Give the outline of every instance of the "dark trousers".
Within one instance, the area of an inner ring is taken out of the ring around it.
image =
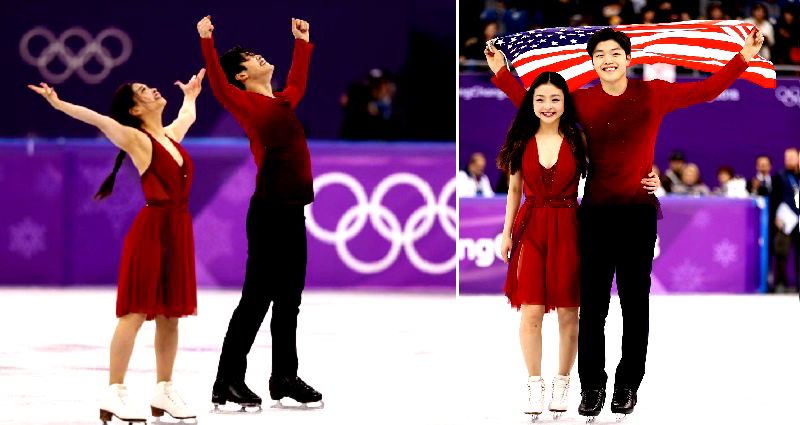
[[[582,206],[579,211],[580,228],[581,280],[578,362],[581,385],[583,389],[594,389],[605,388],[608,376],[605,371],[605,322],[608,314],[612,282],[615,272],[623,319],[622,357],[616,371],[615,387],[638,388],[644,376],[649,327],[649,295],[651,283],[650,275],[652,268],[657,226],[656,208],[651,205],[623,205],[619,206]]]
[[[796,227],[791,234],[787,235],[780,230],[776,231],[774,242],[775,260],[774,279],[776,287],[781,286],[788,286],[789,282],[787,270],[789,256],[792,250],[794,251],[795,286],[800,290],[800,233]]]
[[[272,338],[272,376],[296,377],[298,365],[296,342],[297,317],[305,282],[307,255],[307,246],[303,206],[268,203],[255,199],[251,199],[246,222],[248,249],[245,280],[240,301],[232,315],[222,348],[217,375],[217,380],[244,381],[247,362],[247,356],[271,303],[273,308],[270,326]]]

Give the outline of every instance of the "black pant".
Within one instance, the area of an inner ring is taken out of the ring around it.
[[[244,381],[247,362],[247,356],[271,303],[274,307],[270,326],[272,337],[272,376],[297,376],[298,363],[296,345],[297,318],[305,282],[307,247],[303,206],[269,203],[255,199],[251,199],[246,222],[248,249],[245,280],[240,301],[231,318],[222,348],[217,375],[217,380]]]
[[[644,376],[649,327],[649,295],[651,283],[651,274],[657,226],[656,208],[651,205],[621,205],[617,206],[582,206],[579,211],[580,228],[581,278],[581,300],[579,326],[579,376],[583,390],[605,388],[608,376],[605,371],[605,323],[609,308],[611,286],[615,271],[623,318],[622,357],[616,371],[615,387],[638,388]]]
[[[795,285],[800,290],[800,231],[796,228],[788,236],[779,229],[776,233],[774,241],[775,259],[774,279],[776,287],[781,286],[785,287],[789,285],[787,270],[789,255],[793,249],[794,253]]]

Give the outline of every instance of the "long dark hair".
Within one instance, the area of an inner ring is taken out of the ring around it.
[[[577,114],[572,97],[569,92],[567,83],[561,75],[555,72],[542,72],[534,81],[528,90],[509,130],[504,144],[497,159],[497,167],[510,175],[520,170],[522,165],[522,158],[528,141],[533,138],[540,126],[540,119],[534,114],[533,103],[534,91],[538,86],[549,83],[562,90],[564,97],[564,112],[559,121],[559,130],[569,144],[573,153],[579,175],[586,176],[587,171],[586,154],[583,142],[583,134],[577,123]]]
[[[112,100],[110,116],[120,124],[136,128],[140,128],[142,123],[140,119],[130,114],[130,109],[136,105],[134,97],[133,83],[127,83],[120,86],[115,92]],[[113,190],[116,177],[126,155],[125,151],[121,149],[116,157],[113,170],[100,187],[97,193],[94,195],[94,199],[101,200],[109,196]]]

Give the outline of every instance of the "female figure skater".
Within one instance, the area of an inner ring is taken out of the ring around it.
[[[552,395],[549,409],[557,415],[567,410],[566,406],[570,371],[577,355],[578,313],[580,294],[578,240],[576,210],[579,178],[586,175],[587,165],[582,133],[577,124],[575,109],[565,80],[556,72],[544,72],[537,77],[523,99],[497,161],[498,167],[510,176],[501,254],[509,266],[505,287],[505,293],[511,305],[521,310],[520,341],[529,376],[528,380],[529,402],[525,413],[538,417],[544,410],[545,383],[541,376],[541,325],[545,312],[557,309],[560,330],[559,371],[553,382]],[[519,207],[523,190],[526,201]]]
[[[128,400],[126,387],[123,383],[137,332],[145,320],[156,320],[155,350],[157,367],[157,385],[151,401],[152,416],[160,417],[166,412],[178,420],[196,417],[176,392],[171,380],[178,341],[178,317],[196,314],[196,289],[192,224],[187,205],[193,172],[192,160],[179,143],[195,120],[195,101],[200,92],[205,69],[201,71],[186,84],[176,82],[184,94],[184,101],[177,118],[168,126],[162,126],[162,114],[166,101],[157,90],[141,83],[128,83],[119,87],[112,98],[111,117],[59,99],[54,88],[44,84],[27,86],[43,97],[55,108],[74,118],[97,127],[115,145],[121,149],[112,172],[95,195],[96,200],[111,195],[115,178],[125,156],[129,154],[141,177],[141,183],[147,203],[137,215],[125,239],[119,273],[116,312],[119,321],[111,342],[109,387],[100,405],[100,418],[104,423],[114,416],[124,421],[145,423],[146,419]]]
[[[557,309],[560,335],[558,375],[554,378],[549,409],[557,417],[566,411],[570,374],[576,358],[578,338],[578,310],[580,302],[580,260],[578,246],[577,196],[579,179],[587,175],[586,140],[577,123],[577,113],[566,82],[558,73],[544,72],[537,77],[523,98],[497,161],[498,167],[510,176],[501,253],[509,267],[504,290],[511,305],[521,310],[520,343],[529,375],[528,384],[529,402],[525,412],[537,418],[544,410],[545,383],[541,376],[541,326],[544,314]],[[643,187],[651,193],[658,187],[658,180],[652,176],[642,180]],[[519,207],[523,190],[526,201]],[[496,59],[489,56],[492,52],[487,50],[487,59]]]

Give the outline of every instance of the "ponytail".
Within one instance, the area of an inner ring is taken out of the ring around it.
[[[112,172],[105,180],[96,194],[94,195],[94,199],[99,201],[109,196],[112,192],[114,187],[116,176],[121,166],[126,155],[126,152],[121,149],[117,155],[115,160],[115,164]]]
[[[136,105],[134,98],[133,83],[126,83],[119,87],[116,91],[112,100],[111,111],[111,117],[118,122],[123,125],[129,126],[137,129],[141,127],[141,120],[130,114],[130,109]],[[93,198],[97,200],[101,200],[109,196],[113,190],[116,177],[126,155],[125,150],[120,150],[116,157],[114,167],[112,172],[105,180]]]

